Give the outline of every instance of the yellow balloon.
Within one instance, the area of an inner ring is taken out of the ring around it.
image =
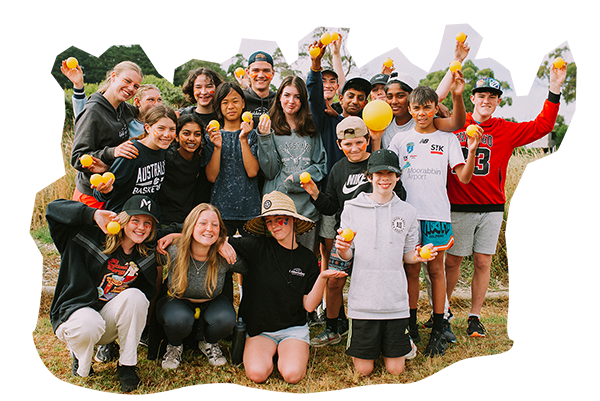
[[[253,120],[253,116],[251,112],[247,111],[242,114],[242,120],[248,123],[249,123]]]
[[[323,45],[327,45],[331,43],[332,39],[330,34],[326,32],[321,36],[321,38],[320,40]]]
[[[383,131],[390,123],[393,117],[393,113],[391,108],[387,102],[379,99],[370,101],[363,109],[362,118],[368,128],[376,132]]]
[[[107,231],[111,234],[116,234],[120,231],[121,227],[119,223],[115,221],[112,221],[107,224]]]
[[[455,60],[456,61],[452,61],[449,65],[449,69],[453,72],[456,72],[457,70],[461,70],[462,65],[461,64],[460,62]]]
[[[344,228],[346,229],[343,229],[340,235],[343,237],[345,241],[351,241],[354,237],[354,232],[350,229],[348,228]]]
[[[304,172],[299,175],[299,178],[302,183],[307,183],[311,180],[311,176],[310,173],[306,172]]]
[[[559,57],[554,60],[553,64],[556,69],[558,69],[562,68],[565,63],[564,59],[560,57]]]
[[[113,179],[113,184],[115,180],[115,177],[113,173],[109,172],[105,172],[102,176],[102,179],[104,183],[109,183],[107,182],[111,179]]]
[[[93,163],[93,159],[90,155],[86,154],[80,158],[80,163],[81,163],[83,167],[88,167]]]
[[[78,60],[74,57],[69,57],[66,61],[66,63],[67,67],[71,69],[75,69],[78,65]]]
[[[473,124],[471,124],[466,128],[466,132],[468,136],[474,136],[477,131],[477,126]]]
[[[93,174],[90,178],[90,182],[92,186],[96,187],[102,183],[103,181],[102,176],[99,174]]]

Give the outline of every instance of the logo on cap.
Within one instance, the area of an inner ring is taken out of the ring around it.
[[[146,199],[142,199],[141,201],[140,208],[143,209],[146,205],[149,212],[151,209],[152,203],[151,201]]]

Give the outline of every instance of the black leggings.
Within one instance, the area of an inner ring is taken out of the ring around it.
[[[167,297],[162,298],[157,304],[157,318],[158,322],[163,328],[167,337],[169,344],[176,346],[181,345],[185,339],[195,330],[195,336],[196,340],[204,340],[209,343],[215,343],[231,334],[236,322],[236,313],[232,303],[222,294],[212,300],[201,303],[194,303],[190,301]],[[197,321],[195,318],[196,308],[201,308],[200,317]]]

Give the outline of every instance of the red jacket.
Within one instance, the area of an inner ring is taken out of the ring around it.
[[[506,200],[504,188],[508,163],[514,149],[523,146],[541,138],[551,132],[554,127],[559,108],[560,96],[550,92],[541,112],[533,121],[517,123],[507,121],[501,118],[493,117],[478,125],[485,130],[477,151],[475,170],[472,178],[469,184],[462,184],[454,173],[448,174],[448,194],[452,211],[473,212],[503,211]],[[464,128],[455,131],[466,158],[468,152],[466,145],[466,127],[471,124],[476,124],[471,113],[468,112]]]

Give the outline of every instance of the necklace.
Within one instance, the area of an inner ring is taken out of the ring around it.
[[[193,263],[196,270],[196,274],[198,275],[203,266],[205,265],[207,261],[204,261],[200,267],[198,267],[194,258],[192,256],[191,259]]]

